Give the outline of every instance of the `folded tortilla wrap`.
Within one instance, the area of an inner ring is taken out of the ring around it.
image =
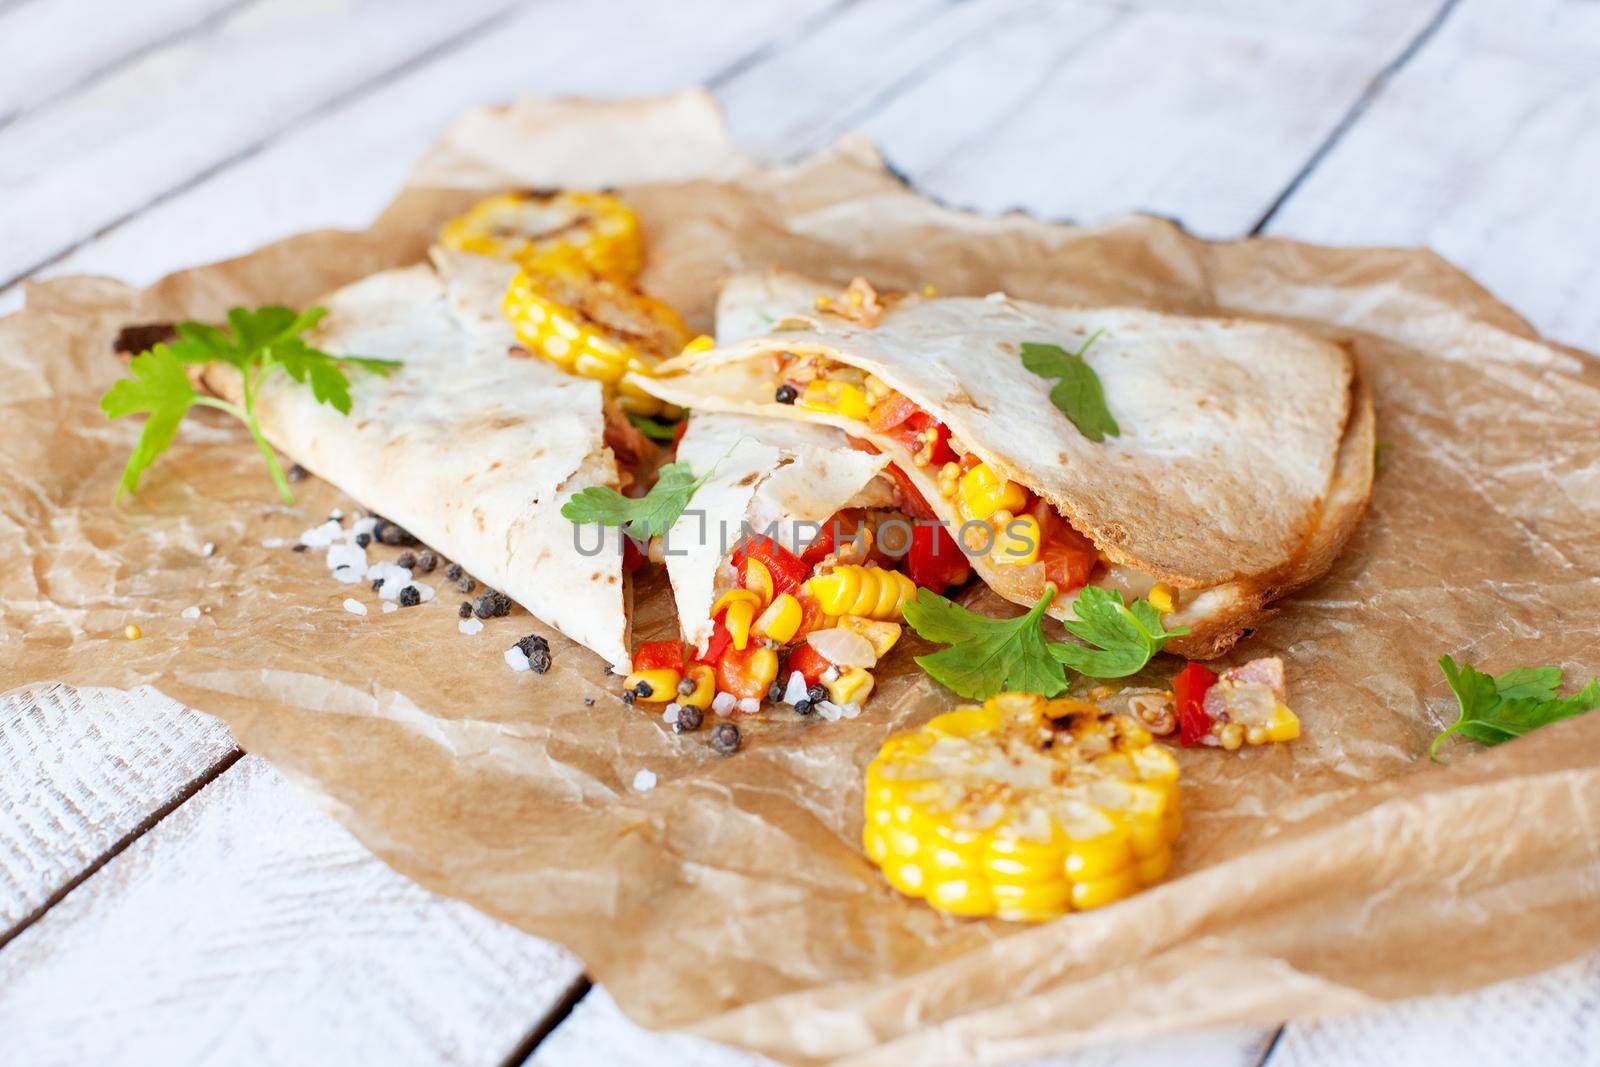
[[[1139,596],[1159,580],[1179,589],[1179,609],[1167,621],[1193,630],[1167,647],[1192,657],[1219,654],[1262,616],[1268,601],[1325,573],[1362,514],[1371,488],[1374,431],[1370,400],[1345,349],[1285,327],[1250,321],[1188,318],[1129,308],[1058,308],[1002,298],[908,298],[892,303],[871,327],[817,309],[816,298],[831,287],[793,274],[738,275],[722,291],[718,320],[749,320],[754,307],[766,333],[663,363],[648,388],[665,401],[699,409],[825,423],[868,441],[893,459],[943,520],[961,524],[953,503],[939,494],[935,471],[917,466],[898,442],[851,418],[776,402],[773,356],[812,355],[873,374],[948,426],[954,438],[999,474],[1032,490],[1096,546],[1108,564],[1094,580]],[[1076,350],[1096,331],[1103,331],[1086,354],[1122,433],[1098,443],[1085,438],[1049,398],[1053,382],[1024,368],[1018,344],[1030,340]],[[973,567],[990,586],[1019,604],[1033,604],[1043,588],[1038,572],[976,555]],[[1058,618],[1070,612],[1072,597],[1060,597],[1050,607]]]
[[[486,584],[507,594],[537,617],[622,670],[630,663],[627,592],[617,530],[576,527],[558,512],[567,499],[586,486],[619,486],[618,463],[605,443],[601,383],[567,375],[543,360],[509,355],[516,338],[498,308],[511,266],[458,258],[376,274],[333,293],[321,301],[329,312],[309,340],[325,352],[396,359],[402,366],[388,378],[351,369],[352,407],[348,416],[315,401],[310,390],[279,375],[263,386],[255,405],[265,434],[275,447],[378,513],[399,524]],[[204,387],[237,401],[240,381],[230,367],[208,366]]]

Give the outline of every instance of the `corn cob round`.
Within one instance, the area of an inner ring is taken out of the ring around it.
[[[910,578],[899,572],[877,567],[849,564],[836,567],[827,574],[808,579],[804,588],[817,598],[824,613],[830,616],[850,615],[873,620],[897,620],[902,617],[904,601],[915,595],[916,587]]]
[[[895,888],[952,914],[1037,922],[1119,900],[1162,878],[1170,865],[1172,845],[1180,830],[1177,762],[1135,719],[1077,701],[1010,692],[939,716],[917,731],[891,736],[866,771],[864,849]]]
[[[557,191],[505,193],[487,198],[444,226],[439,239],[446,247],[512,260],[533,271],[549,269],[574,258],[597,273],[630,280],[642,267],[643,249],[639,224],[634,212],[616,197],[600,193]]]

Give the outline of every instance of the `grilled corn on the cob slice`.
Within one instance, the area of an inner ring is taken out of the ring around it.
[[[439,240],[448,247],[514,261],[534,271],[553,268],[573,259],[602,274],[630,280],[642,265],[643,249],[639,224],[634,212],[614,196],[593,192],[560,191],[507,193],[486,198],[444,227]]]
[[[894,621],[902,618],[904,601],[915,595],[916,585],[910,578],[900,572],[877,567],[850,564],[837,566],[828,574],[810,578],[803,587],[820,602],[823,612],[830,616],[851,615],[873,620]]]
[[[952,914],[1035,922],[1119,900],[1162,878],[1170,865],[1172,844],[1180,829],[1177,761],[1135,719],[1072,700],[1008,693],[936,717],[918,731],[893,735],[866,772],[864,848],[895,888]]]

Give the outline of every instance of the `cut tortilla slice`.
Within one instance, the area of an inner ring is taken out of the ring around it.
[[[308,341],[326,352],[400,360],[401,367],[388,378],[351,369],[352,410],[348,416],[316,402],[309,389],[278,375],[263,386],[255,404],[262,428],[274,446],[374,511],[398,523],[489,586],[501,590],[540,619],[622,670],[629,664],[628,588],[622,565],[620,534],[614,529],[577,529],[559,510],[574,493],[591,486],[619,487],[618,463],[606,443],[601,383],[566,375],[541,360],[511,355],[515,334],[497,310],[504,279],[499,271],[455,269],[447,261],[438,268],[422,265],[380,273],[332,293],[322,302],[329,312]],[[218,395],[237,400],[240,382],[231,368],[210,365],[202,383]]]
[[[764,323],[764,334],[668,361],[647,387],[664,401],[701,409],[821,422],[845,431],[887,454],[939,519],[958,527],[966,520],[939,488],[938,469],[918,465],[902,442],[844,414],[777,402],[778,365],[807,361],[829,373],[868,375],[944,423],[962,450],[1042,500],[1103,558],[1090,581],[1139,597],[1159,582],[1172,588],[1177,609],[1166,622],[1193,630],[1168,646],[1194,657],[1215,654],[1233,644],[1277,595],[1325,573],[1360,517],[1371,487],[1371,404],[1344,349],[1285,327],[1256,322],[1186,318],[1127,308],[1066,309],[997,298],[903,299],[891,303],[871,327],[816,309],[826,285],[786,273],[736,276],[723,290],[718,321]],[[1121,433],[1096,443],[1083,435],[1049,398],[1054,382],[1026,370],[1019,356],[1020,342],[1049,343],[1074,352],[1099,331],[1083,358],[1096,373]],[[1019,604],[1032,605],[1044,589],[1040,567],[1005,565],[993,552],[969,552],[974,568],[993,589]],[[1061,596],[1050,613],[1065,618],[1074,598]]]

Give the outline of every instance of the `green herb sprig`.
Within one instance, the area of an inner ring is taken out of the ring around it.
[[[1119,592],[1091,585],[1081,588],[1074,607],[1075,618],[1063,622],[1064,629],[1087,644],[1056,643],[1049,646],[1052,656],[1077,673],[1090,677],[1105,679],[1126,677],[1142,669],[1170,638],[1190,633],[1187,627],[1165,628],[1159,610],[1147,600],[1137,599],[1126,605]]]
[[[309,346],[300,336],[314,327],[327,312],[318,306],[299,313],[282,306],[266,306],[253,311],[238,306],[228,312],[229,330],[190,320],[176,325],[177,339],[135,356],[129,365],[130,377],[116,381],[100,400],[100,407],[112,420],[140,412],[149,416],[123,471],[117,498],[137,492],[142,473],[172,444],[181,422],[191,407],[198,405],[224,410],[243,421],[257,444],[283,502],[291,505],[294,499],[282,469],[257,420],[255,406],[264,382],[280,370],[298,383],[310,385],[314,399],[347,415],[353,405],[344,365],[356,366],[386,376],[400,365],[397,361],[350,356],[334,356]],[[241,376],[242,402],[237,404],[195,391],[184,366],[221,362],[236,368]]]
[[[662,467],[655,484],[645,496],[637,498],[626,497],[613,488],[593,485],[578,492],[561,507],[561,514],[574,524],[595,523],[604,526],[623,527],[626,534],[637,542],[664,534],[680,517],[693,495],[714,473],[715,467],[698,477],[694,476],[688,463],[679,461]]]
[[[1028,371],[1047,379],[1058,379],[1050,392],[1051,400],[1086,438],[1097,443],[1103,442],[1106,436],[1120,436],[1120,427],[1109,411],[1100,379],[1083,357],[1103,332],[1103,328],[1092,333],[1077,351],[1069,352],[1055,344],[1028,342],[1020,343],[1021,360]]]
[[[1539,727],[1600,708],[1600,679],[1593,679],[1580,691],[1568,697],[1559,697],[1563,673],[1560,667],[1516,668],[1499,675],[1488,675],[1465,664],[1458,666],[1449,654],[1438,661],[1460,708],[1459,719],[1435,738],[1429,749],[1430,758],[1437,762],[1439,745],[1448,737],[1456,733],[1489,746],[1517,738]]]

